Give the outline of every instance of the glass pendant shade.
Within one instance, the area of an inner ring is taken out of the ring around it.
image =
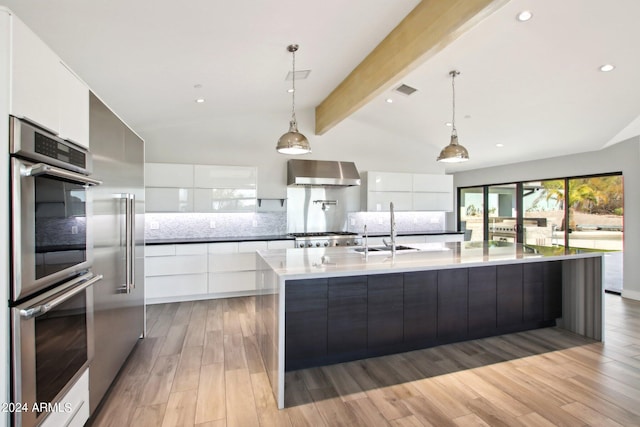
[[[310,153],[311,151],[310,145],[308,139],[298,131],[296,122],[293,119],[290,123],[289,131],[281,136],[278,141],[276,149],[279,153],[293,155]]]
[[[469,155],[467,149],[458,143],[457,135],[452,135],[450,143],[441,151],[437,161],[447,163],[452,163],[463,162],[469,160]]]

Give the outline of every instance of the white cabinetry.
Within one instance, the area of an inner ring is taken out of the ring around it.
[[[256,263],[256,250],[266,250],[268,247],[266,241],[255,241],[250,242],[228,243],[215,243],[209,244],[209,294],[245,292],[255,293],[256,287],[255,277]]]
[[[147,163],[145,175],[146,181],[146,204],[147,212],[252,212],[256,211],[257,181],[257,167],[154,163]]]
[[[146,292],[146,303],[155,303],[248,295],[256,294],[256,250],[294,248],[294,240],[269,241],[224,242],[220,243],[199,244],[153,245],[146,246],[145,254]]]
[[[81,146],[88,147],[89,143],[89,88],[64,65],[54,52],[31,31],[24,23],[12,15],[11,24],[12,30],[11,84],[10,113],[15,116],[28,119]]]
[[[207,295],[207,244],[182,244],[180,245],[161,245],[145,246],[145,300],[150,301],[176,301],[193,299],[191,295]]]
[[[453,211],[453,179],[451,175],[419,174],[380,172],[365,172],[365,184],[362,189],[363,195],[362,205],[368,212],[383,212],[388,211],[390,202],[394,203],[395,210],[400,211]]]
[[[85,370],[78,380],[69,390],[57,405],[64,410],[51,412],[40,425],[40,427],[57,427],[61,426],[74,427],[83,427],[89,418],[89,370]]]
[[[145,208],[147,212],[193,212],[193,206],[194,166],[186,164],[152,163],[145,163],[145,181],[146,193]]]
[[[453,211],[453,176],[443,174],[439,175],[431,174],[413,174],[413,210],[420,211]]]

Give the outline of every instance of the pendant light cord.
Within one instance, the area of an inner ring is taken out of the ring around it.
[[[297,123],[296,119],[295,110],[295,57],[295,50],[293,50],[292,53],[293,58],[292,61],[292,122]]]
[[[455,124],[455,118],[456,106],[455,99],[456,101],[455,92],[455,78],[459,73],[459,72],[455,70],[450,72],[450,73],[452,77],[452,113],[453,111],[452,118],[452,135],[457,136],[457,132]]]

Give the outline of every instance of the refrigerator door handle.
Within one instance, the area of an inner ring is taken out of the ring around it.
[[[131,193],[130,192],[128,200],[130,205],[129,212],[129,221],[130,225],[129,230],[129,270],[128,268],[129,276],[129,286],[130,290],[136,286],[135,281],[135,235],[136,205],[135,194]]]
[[[115,195],[116,198],[125,200],[125,241],[124,245],[125,249],[125,282],[118,290],[119,293],[125,293],[129,294],[134,286],[133,281],[133,252],[135,248],[134,229],[135,202],[135,196],[131,193],[124,193]]]

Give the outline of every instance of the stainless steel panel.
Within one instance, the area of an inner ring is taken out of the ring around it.
[[[91,93],[90,106],[90,137],[91,149],[94,156],[94,178],[103,180],[103,185],[94,191],[94,272],[105,275],[102,283],[94,289],[95,356],[90,369],[90,409],[93,413],[133,348],[144,332],[144,143],[132,132],[96,97]],[[132,215],[135,211],[134,227],[127,230],[127,205],[130,199],[117,197],[124,193],[135,196],[135,209],[129,209]],[[134,252],[126,247],[131,240],[127,232],[135,229]],[[131,280],[132,269],[136,272],[129,294],[121,291]],[[130,263],[136,265],[136,269],[126,268],[128,253]]]
[[[335,186],[339,187],[350,186],[359,186],[361,182],[360,176],[354,163],[352,162],[305,160],[292,159],[288,161],[288,177],[287,184],[299,186]]]

